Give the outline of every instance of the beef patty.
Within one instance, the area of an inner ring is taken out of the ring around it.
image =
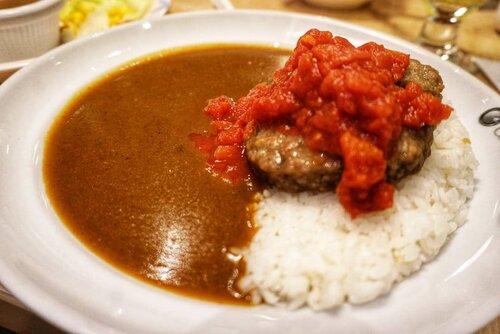
[[[309,149],[303,137],[299,135],[287,135],[272,129],[261,129],[246,141],[246,154],[250,165],[257,175],[279,189],[291,192],[310,191],[330,191],[336,187],[341,178],[343,167],[342,158]],[[387,163],[386,175],[388,182],[396,182],[407,176],[418,172],[431,152],[433,137],[434,126],[424,126],[418,129],[412,129],[404,128],[391,156]],[[403,78],[397,84],[404,86],[410,82],[414,82],[421,86],[423,90],[440,97],[444,86],[438,71],[428,65],[424,65],[412,58]]]

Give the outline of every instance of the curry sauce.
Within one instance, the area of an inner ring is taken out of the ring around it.
[[[237,256],[231,256],[230,248],[244,246],[250,241],[254,230],[248,210],[256,189],[245,184],[233,185],[211,175],[206,169],[205,161],[188,138],[191,133],[205,131],[209,126],[210,119],[202,112],[208,100],[222,94],[234,97],[244,96],[255,84],[268,80],[274,71],[283,64],[288,54],[285,50],[244,46],[211,45],[202,47],[181,49],[135,62],[107,75],[85,89],[68,104],[51,128],[46,139],[43,164],[43,174],[49,199],[61,219],[77,238],[93,252],[117,268],[137,278],[171,290],[206,299],[228,302],[246,301],[238,292],[235,283],[243,267]]]
[[[13,8],[26,5],[39,1],[40,0],[0,0],[0,10]]]

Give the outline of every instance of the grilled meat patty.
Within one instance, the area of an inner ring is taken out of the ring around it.
[[[343,164],[342,160],[324,153],[313,151],[309,149],[302,136],[298,135],[286,135],[273,129],[264,129],[259,131],[251,138],[246,143],[246,152],[248,160],[256,174],[277,188],[291,192],[298,192],[304,190],[327,191],[334,189],[340,180],[343,168]]]
[[[443,82],[437,70],[430,66],[421,64],[418,60],[411,59],[409,64],[402,79],[397,84],[403,87],[406,86],[409,82],[413,82],[418,84],[423,90],[432,94],[440,98],[442,97],[441,94],[444,88]]]
[[[343,167],[343,162],[341,158],[324,153],[310,150],[301,135],[287,135],[272,129],[260,129],[246,143],[246,154],[251,168],[262,178],[275,187],[289,192],[312,191],[328,191],[335,189],[341,178]],[[386,177],[389,182],[396,182],[407,176],[418,172],[431,152],[433,137],[434,126],[424,126],[418,129],[410,129],[404,128],[391,156],[387,161]],[[429,66],[412,59],[403,77],[398,84],[404,86],[411,81],[420,85],[426,91],[440,97],[444,86],[441,78],[436,70]]]
[[[396,145],[393,153],[387,162],[386,175],[387,181],[393,183],[400,180],[409,175],[417,173],[422,167],[426,159],[430,156],[431,150],[431,146],[433,142],[433,132],[436,126],[424,126],[418,129],[409,129],[405,128],[402,132],[400,137]]]

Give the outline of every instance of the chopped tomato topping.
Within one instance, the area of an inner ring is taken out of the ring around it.
[[[244,142],[258,127],[272,126],[286,133],[301,134],[311,149],[342,157],[345,166],[341,180],[336,190],[341,203],[353,217],[363,213],[386,209],[392,206],[394,188],[384,180],[387,160],[404,127],[418,128],[425,125],[434,125],[449,117],[452,109],[414,83],[410,83],[404,88],[397,85],[409,64],[409,56],[372,42],[356,47],[345,38],[335,37],[329,32],[312,29],[300,38],[295,49],[283,68],[276,71],[271,85],[259,84],[236,102],[225,96],[211,100],[204,111],[212,118],[212,133],[192,137],[197,147],[208,155],[207,163],[211,172],[233,182],[237,182],[247,178],[249,171],[245,161]]]

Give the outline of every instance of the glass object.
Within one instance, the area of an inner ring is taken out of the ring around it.
[[[486,2],[486,0],[428,0],[431,6],[434,14],[427,18],[422,29],[418,40],[419,44],[432,49],[444,60],[450,60],[468,71],[474,73],[478,70],[470,56],[458,49],[456,42],[458,34],[459,23],[463,16],[473,9],[477,8]]]

